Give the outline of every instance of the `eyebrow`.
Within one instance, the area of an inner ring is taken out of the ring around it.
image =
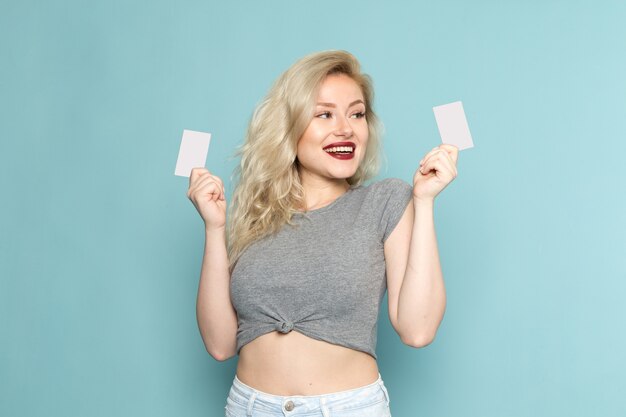
[[[330,107],[335,107],[337,106],[333,103],[326,103],[320,102],[316,104],[318,105]],[[349,107],[351,107],[355,105],[356,104],[361,103],[365,104],[363,100],[359,99],[358,99],[349,104],[348,108]]]

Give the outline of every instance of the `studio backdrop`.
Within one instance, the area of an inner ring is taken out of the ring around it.
[[[183,129],[212,133],[206,168],[223,179],[230,199],[236,147],[241,143],[252,111],[281,72],[302,56],[320,50],[343,49],[355,54],[375,83],[375,109],[385,125],[384,147],[386,162],[377,178],[396,177],[410,182],[422,156],[441,142],[431,107],[462,100],[475,147],[459,152],[458,178],[435,199],[435,224],[447,292],[447,311],[433,344],[419,350],[403,344],[389,323],[386,297],[381,307],[377,350],[380,372],[388,388],[394,417],[474,417],[621,416],[626,408],[626,336],[624,331],[626,282],[626,226],[624,157],[626,146],[626,2],[620,1],[277,1],[1,1],[0,14],[0,294],[0,416],[221,416],[238,357],[219,363],[206,352],[196,324],[195,305],[204,241],[203,222],[186,195],[188,179],[173,175]]]

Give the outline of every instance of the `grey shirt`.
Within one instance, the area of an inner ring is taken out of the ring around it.
[[[296,226],[285,225],[277,233],[254,242],[241,255],[231,275],[231,301],[238,315],[237,354],[243,346],[258,337],[272,331],[287,333],[293,330],[312,338],[366,352],[376,359],[377,325],[380,304],[387,288],[383,244],[398,223],[412,196],[412,187],[402,180],[390,178],[365,186],[353,187],[330,204],[321,208],[294,215],[293,220]]]

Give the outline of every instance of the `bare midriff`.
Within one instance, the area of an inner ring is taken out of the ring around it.
[[[319,395],[362,387],[375,382],[378,377],[377,361],[367,353],[308,337],[295,330],[285,334],[275,331],[260,336],[241,348],[237,369],[237,378],[246,385],[266,393],[285,396],[298,395]]]

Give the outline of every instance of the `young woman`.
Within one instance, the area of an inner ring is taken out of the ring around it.
[[[241,159],[227,227],[225,194],[222,180],[203,168],[193,168],[187,195],[205,222],[206,241],[197,300],[197,319],[206,350],[220,362],[239,354],[238,368],[225,405],[226,416],[390,416],[389,396],[378,369],[375,354],[379,305],[387,289],[390,322],[404,343],[418,348],[430,344],[434,338],[445,311],[445,290],[439,259],[433,217],[434,197],[456,177],[457,147],[441,144],[423,156],[411,185],[394,178],[363,185],[377,173],[380,150],[380,126],[373,109],[373,90],[370,77],[362,73],[355,57],[344,51],[324,51],[301,58],[279,77],[252,116],[244,145],[239,150]]]

